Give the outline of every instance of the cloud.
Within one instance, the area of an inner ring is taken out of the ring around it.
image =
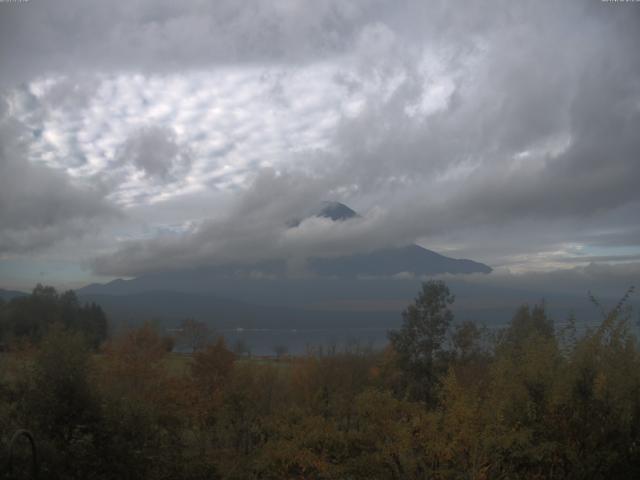
[[[365,217],[358,227],[309,222],[301,230],[279,231],[285,219],[280,208],[261,207],[270,203],[300,205],[300,198],[292,183],[261,188],[245,183],[247,205],[254,199],[261,216],[257,223],[249,209],[232,215],[230,221],[262,226],[264,236],[241,228],[205,226],[171,246],[171,250],[190,252],[181,262],[215,262],[253,257],[257,248],[261,256],[327,255],[433,238],[449,230],[494,229],[506,225],[528,229],[510,237],[515,245],[532,235],[531,229],[555,229],[541,245],[527,246],[541,252],[573,241],[559,236],[572,233],[558,225],[564,221],[584,228],[593,220],[640,201],[635,179],[640,177],[638,129],[640,125],[640,90],[635,79],[640,71],[640,62],[628,47],[638,35],[632,28],[638,20],[606,9],[580,10],[574,3],[567,7],[506,6],[517,21],[503,24],[504,16],[492,9],[495,19],[480,15],[458,41],[447,32],[438,38],[445,46],[434,48],[406,40],[407,36],[387,23],[371,22],[354,35],[352,58],[333,76],[357,106],[352,111],[343,113],[323,153],[301,152],[299,170],[311,172],[295,181],[310,187],[313,202],[333,194],[379,213]],[[164,252],[154,257],[167,258],[165,246],[146,243],[143,249],[147,264],[153,264],[154,249]],[[214,231],[236,232],[239,238],[216,243]],[[129,246],[123,264],[131,267],[140,250]],[[576,16],[584,23],[580,29],[566,29]],[[451,31],[468,27],[457,15]],[[220,245],[233,245],[233,255]],[[271,196],[255,194],[270,188]],[[480,34],[474,42],[469,36]]]
[[[85,102],[86,76],[76,81],[65,76],[33,81],[27,86],[10,90],[14,116],[29,127],[34,137],[27,148],[31,157],[53,167],[67,170],[70,175],[101,182],[114,203],[129,206],[161,201],[197,190],[222,189],[243,185],[253,169],[303,159],[297,154],[324,148],[341,115],[345,93],[333,84],[334,67],[314,66],[298,70],[256,68],[194,72],[162,76],[122,75],[92,77],[93,94]],[[80,95],[75,103],[68,95]]]
[[[156,1],[147,0],[109,5],[97,1],[63,0],[54,6],[42,1],[32,0],[29,5],[3,5],[0,26],[0,55],[5,67],[0,78],[12,84],[50,72],[70,72],[90,70],[139,70],[163,72],[239,63],[302,62],[339,53],[349,44],[360,26],[376,15],[376,1],[363,1],[347,5],[338,0],[322,1],[307,5],[286,1],[249,1],[225,0],[212,3],[192,0],[177,5],[168,0]]]
[[[545,295],[560,295],[567,294],[580,296],[585,298],[590,290],[596,297],[606,297],[621,298],[630,286],[638,287],[640,276],[640,262],[632,262],[613,265],[601,262],[593,262],[583,266],[579,266],[568,269],[560,269],[541,272],[531,272],[513,273],[503,269],[498,269],[488,275],[468,275],[463,278],[446,275],[441,277],[454,284],[459,281],[464,284],[504,288],[508,291],[519,292],[534,292],[541,297]],[[637,299],[637,293],[632,299]]]
[[[446,2],[323,1],[302,7],[292,2],[184,2],[180,4],[142,0],[118,6],[68,0],[53,6],[33,1],[15,8],[1,4],[0,53],[3,66],[0,82],[11,87],[10,113],[26,125],[33,137],[26,148],[31,159],[66,172],[74,181],[95,183],[107,199],[125,209],[131,220],[123,242],[113,242],[113,251],[95,261],[98,271],[126,275],[202,264],[282,258],[300,267],[307,256],[340,254],[414,242],[457,256],[520,269],[553,268],[575,256],[598,258],[638,254],[637,217],[640,138],[640,59],[633,48],[639,39],[640,15],[635,5],[610,3],[470,2],[463,7]],[[342,200],[363,214],[361,220],[339,224],[313,218],[290,230],[285,223],[316,207],[322,200]],[[173,224],[188,226],[173,235],[148,236]],[[622,244],[635,251],[605,251]]]
[[[171,181],[177,178],[189,168],[191,161],[188,152],[177,144],[175,133],[168,128],[154,127],[147,127],[134,132],[127,140],[117,156],[118,164],[130,164],[142,172],[147,176],[157,180]]]
[[[42,165],[31,163],[26,156],[21,141],[23,129],[17,122],[5,117],[0,119],[0,257],[21,253],[26,253],[41,250],[67,238],[80,237],[88,231],[99,228],[102,222],[118,215],[118,211],[104,201],[99,193],[86,186],[75,185],[65,174]]]
[[[182,234],[154,238],[146,241],[126,241],[117,252],[100,257],[94,262],[95,271],[106,274],[127,274],[195,266],[205,263],[222,264],[230,262],[251,263],[275,258],[284,259],[308,254],[309,250],[304,244],[289,240],[287,221],[299,217],[301,212],[308,211],[315,205],[319,205],[324,193],[324,180],[317,181],[302,174],[277,172],[273,169],[263,169],[254,174],[250,186],[220,217],[203,221]],[[309,222],[304,222],[298,227],[301,231],[309,228]]]

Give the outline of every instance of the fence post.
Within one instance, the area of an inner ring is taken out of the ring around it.
[[[20,429],[15,432],[10,441],[9,448],[8,473],[12,473],[13,467],[13,452],[14,446],[19,437],[23,436],[26,437],[29,442],[31,447],[32,457],[32,467],[31,471],[32,475],[32,479],[37,479],[39,471],[38,467],[38,463],[36,445],[35,440],[33,436],[29,431],[24,429]]]

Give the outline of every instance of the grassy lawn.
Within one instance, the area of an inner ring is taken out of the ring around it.
[[[169,353],[164,360],[167,371],[170,375],[179,376],[186,375],[189,371],[189,367],[193,357],[191,354],[175,353]],[[251,365],[270,366],[279,369],[284,369],[289,368],[292,360],[290,357],[279,359],[268,357],[260,357],[256,356],[248,357],[242,356],[244,357],[237,357],[236,364],[243,365]]]
[[[181,376],[186,375],[189,371],[189,366],[192,360],[192,356],[190,354],[170,353],[164,359],[165,366],[169,374],[173,376]]]

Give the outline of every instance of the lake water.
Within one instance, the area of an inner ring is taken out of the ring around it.
[[[240,341],[247,346],[252,355],[275,355],[276,347],[283,346],[287,353],[296,355],[305,353],[310,350],[337,348],[338,352],[347,349],[364,348],[382,349],[387,345],[387,328],[363,328],[353,329],[343,328],[341,329],[229,329],[218,330],[217,333],[223,335],[228,345],[232,350]]]

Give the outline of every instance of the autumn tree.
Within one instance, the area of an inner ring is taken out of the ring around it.
[[[193,357],[193,361],[190,366],[191,370],[191,375],[197,387],[203,391],[206,395],[210,395],[221,388],[230,375],[232,370],[235,359],[235,354],[228,349],[223,337],[219,337],[215,344],[210,345],[203,350],[195,353]]]
[[[181,447],[181,434],[185,427],[185,413],[190,406],[187,401],[188,383],[183,379],[170,377],[166,364],[167,351],[162,336],[147,322],[141,327],[128,331],[113,339],[106,345],[97,382],[102,396],[105,425],[101,438],[104,458],[113,478],[183,478],[184,456],[187,452]]]

